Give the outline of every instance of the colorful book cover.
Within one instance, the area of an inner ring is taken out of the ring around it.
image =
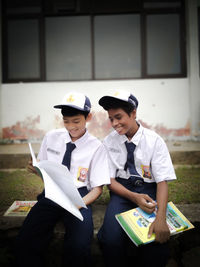
[[[155,241],[155,233],[148,239],[148,233],[150,225],[155,219],[156,216],[156,212],[149,214],[144,211],[138,207],[139,208],[132,209],[128,211],[118,214],[115,216],[117,220],[126,233],[133,242],[137,246],[143,245]],[[178,209],[172,202],[169,202],[167,206],[166,218],[167,222],[171,235],[177,234],[184,231],[194,228],[194,227],[191,223]]]
[[[38,201],[17,201],[19,200],[13,202],[13,203],[4,214],[4,216],[25,216],[23,217],[27,216],[28,213],[35,204]]]

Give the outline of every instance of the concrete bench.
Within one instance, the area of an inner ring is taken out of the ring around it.
[[[169,243],[170,247],[171,254],[169,262],[167,267],[182,266],[198,266],[200,261],[200,203],[198,204],[192,204],[176,205],[190,221],[195,225],[195,229],[190,230],[175,236],[172,236]],[[1,249],[5,249],[7,247],[6,253],[4,253],[4,260],[7,261],[6,267],[10,266],[14,267],[15,261],[12,255],[13,246],[15,238],[23,222],[24,218],[22,217],[8,217],[0,216],[0,244],[4,244],[0,248],[0,255],[2,254]],[[54,236],[51,242],[47,252],[47,259],[46,259],[48,267],[55,267],[60,266],[62,255],[62,248],[64,237],[64,226],[60,221],[56,226],[54,232]],[[101,252],[99,248],[96,236],[98,230],[102,224],[106,206],[97,204],[99,205],[93,205],[94,234],[94,239],[92,245],[92,253],[94,261],[94,267],[100,267],[104,266]],[[0,261],[0,266],[4,266],[1,263],[1,258]]]

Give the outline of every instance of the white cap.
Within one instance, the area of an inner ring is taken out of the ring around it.
[[[61,109],[65,107],[72,107],[72,108],[84,111],[89,112],[91,108],[91,104],[89,98],[83,94],[82,93],[74,92],[68,92],[63,98],[60,104],[54,106],[54,108],[59,108]]]
[[[125,90],[117,90],[112,93],[112,94],[105,96],[102,97],[99,101],[99,106],[100,104],[103,108],[106,104],[107,105],[112,102],[113,99],[117,99],[122,101],[130,103],[130,104],[136,108],[138,107],[138,101],[136,97],[129,92]]]

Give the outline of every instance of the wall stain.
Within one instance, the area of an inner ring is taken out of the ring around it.
[[[88,127],[87,126],[89,132],[93,135],[99,138],[100,139],[102,139],[111,132],[112,128],[109,120],[108,117],[107,113],[103,111],[98,112],[92,113],[93,116],[91,121],[89,122]]]
[[[54,124],[55,129],[63,128],[64,127],[62,117],[62,115],[58,116],[60,115],[55,115],[53,124]]]
[[[100,112],[92,112],[92,117],[91,121],[87,124],[87,128],[91,135],[95,136],[100,139],[102,139],[107,135],[109,134],[112,129],[111,125],[106,112],[102,111]],[[54,126],[56,129],[64,127],[63,123],[62,116],[60,116],[56,115],[54,119]]]
[[[93,114],[93,118],[88,127],[89,132],[95,136],[101,139],[102,139],[111,132],[112,128],[106,112],[102,111],[103,112],[97,112]],[[189,121],[185,126],[186,127],[175,129],[177,128],[168,128],[166,127],[162,124],[158,124],[154,126],[151,125],[141,120],[138,120],[139,123],[145,127],[154,131],[164,138],[168,139],[172,137],[176,138],[181,137],[189,137],[191,133],[190,125]]]
[[[5,127],[2,129],[3,139],[24,141],[22,140],[41,140],[45,134],[44,130],[39,129],[38,124],[40,127],[40,115],[34,118],[31,116],[27,117],[24,121],[16,122],[16,124],[9,127]],[[99,112],[92,112],[92,120],[88,123],[87,127],[89,132],[101,140],[111,132],[112,128],[106,112],[104,110]],[[191,133],[190,124],[189,121],[185,127],[176,129],[166,127],[162,124],[158,124],[154,126],[147,123],[141,120],[138,120],[143,126],[154,131],[164,138],[167,139],[174,137],[174,138],[183,137],[189,137]],[[56,115],[54,119],[54,128],[60,128],[64,127],[62,118],[63,117]]]
[[[44,133],[44,131],[40,129],[38,129],[36,125],[40,123],[40,116],[38,115],[37,117],[33,118],[30,116],[26,118],[25,119],[25,120],[20,122],[16,122],[16,124],[9,127],[6,127],[2,129],[2,131],[3,139],[18,140],[36,139],[40,139],[43,137]]]
[[[154,126],[150,125],[146,123],[141,120],[138,120],[143,126],[154,131],[163,137],[167,138],[168,137],[189,137],[191,133],[190,125],[189,121],[185,126],[186,127],[176,129],[172,128],[168,128],[166,127],[162,124],[158,124]]]

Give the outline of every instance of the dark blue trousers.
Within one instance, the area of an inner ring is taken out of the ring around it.
[[[106,211],[103,224],[99,231],[97,235],[103,254],[106,267],[119,267],[128,265],[128,263],[132,265],[139,264],[140,267],[143,266],[157,266],[161,267],[166,265],[169,254],[168,244],[161,244],[154,242],[144,246],[136,247],[130,240],[115,218],[116,214],[123,212],[136,207],[136,205],[132,202],[111,192],[110,195],[110,200],[108,205]],[[156,199],[156,184],[154,183],[152,184],[144,183],[144,185],[139,187],[134,187],[130,179],[127,180],[119,178],[115,178],[128,189],[134,192],[143,193],[148,194],[151,198]]]
[[[90,249],[93,236],[93,224],[91,207],[88,205],[88,209],[82,208],[80,211],[84,219],[85,220],[81,221],[70,213],[52,201],[44,197],[43,193],[38,199],[38,201],[28,214],[20,231],[16,241],[16,254],[18,265],[20,267],[45,267],[45,262],[44,264],[45,253],[52,236],[55,224],[60,220],[62,220],[65,228],[64,247],[64,253],[63,266],[92,266]],[[88,193],[88,191],[86,187],[78,189],[82,197]]]

